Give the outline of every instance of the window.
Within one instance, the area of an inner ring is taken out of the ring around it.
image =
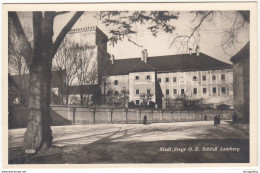
[[[147,94],[150,94],[150,89],[147,89]]]
[[[136,92],[137,96],[139,94],[139,90],[137,88]]]
[[[165,78],[165,82],[169,82],[169,78],[167,78],[169,77]]]
[[[224,87],[221,88],[222,93],[226,93],[226,88]]]
[[[135,80],[139,80],[139,76],[135,76]]]
[[[118,80],[115,80],[114,83],[114,85],[118,85]]]
[[[204,76],[202,77],[203,81],[206,81],[206,76]]]
[[[139,105],[139,100],[136,100],[136,105]]]
[[[148,76],[147,74],[146,79],[149,80],[151,79],[149,74]]]
[[[169,95],[169,89],[166,89],[166,95]]]
[[[118,96],[118,91],[115,91],[114,95],[117,96]]]
[[[221,80],[225,80],[225,75],[221,75]]]
[[[193,88],[193,94],[197,94],[197,88]]]
[[[107,93],[108,97],[109,96],[113,93],[111,90],[108,90]]]
[[[184,94],[184,89],[181,89],[181,94]]]
[[[173,93],[176,94],[177,94],[177,89],[173,89]]]
[[[158,78],[158,80],[161,84],[161,78]]]
[[[193,80],[196,81],[197,79],[197,77],[195,76],[193,76]]]
[[[213,87],[212,90],[212,91],[215,95],[216,91],[216,87]]]
[[[203,88],[203,93],[206,94],[207,93],[207,89],[205,88]]]
[[[212,80],[216,80],[216,76],[214,74],[212,77]]]
[[[177,78],[175,77],[173,77],[173,82],[177,82]]]

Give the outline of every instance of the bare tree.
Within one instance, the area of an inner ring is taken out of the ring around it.
[[[120,93],[120,101],[122,104],[124,108],[127,103],[128,105],[129,100],[129,91],[125,88],[123,88]]]
[[[29,71],[27,65],[23,56],[21,52],[21,47],[15,45],[19,45],[19,41],[17,37],[13,37],[13,42],[8,41],[8,73],[16,76],[13,76],[15,79],[19,87],[18,88],[18,96],[19,102],[24,104],[26,100],[28,93],[29,83],[28,85],[29,80],[28,75],[24,75],[27,74],[28,74]],[[28,25],[27,24],[24,28],[24,30],[26,37],[30,40],[32,37],[32,33]]]
[[[152,99],[153,95],[151,94],[147,94],[149,93],[145,94],[140,94],[141,105],[145,107],[148,106],[149,103]]]
[[[75,62],[77,71],[76,72],[77,77],[76,81],[78,86],[79,86],[80,104],[81,105],[83,105],[84,101],[84,96],[85,96],[87,91],[85,91],[86,89],[85,85],[86,86],[94,85],[97,81],[98,76],[96,67],[97,69],[96,63],[98,63],[92,60],[95,60],[95,56],[94,46],[91,46],[80,44],[77,49],[76,51],[77,58]]]
[[[200,32],[206,22],[210,23],[216,21],[214,20],[218,18],[223,21],[227,22],[221,26],[223,26],[221,34],[222,34],[222,39],[220,44],[225,52],[225,50],[231,47],[236,48],[239,43],[238,36],[243,27],[250,22],[250,11],[194,11],[190,12],[192,18],[190,32],[182,33],[177,33],[175,25],[174,27],[173,21],[176,20],[186,12],[160,11],[135,11],[131,12],[127,11],[112,11],[108,12],[104,11],[100,13],[99,17],[105,25],[111,27],[110,34],[112,35],[109,39],[110,43],[113,45],[122,40],[126,38],[130,42],[136,45],[136,46],[143,47],[143,46],[132,40],[132,36],[137,34],[138,32],[134,26],[135,24],[139,24],[147,26],[146,29],[150,31],[154,37],[157,37],[158,32],[161,31],[168,33],[172,39],[170,47],[175,46],[179,52],[187,52],[191,48],[195,49],[199,45],[200,39]]]
[[[190,32],[184,34],[174,33],[173,34],[173,39],[172,39],[170,47],[174,46],[179,50],[182,52],[187,52],[191,48],[195,49],[199,44],[200,40],[200,31],[203,27],[203,24],[207,22],[209,23],[215,21],[213,20],[217,18],[221,19],[222,23],[222,33],[221,31],[222,39],[220,45],[227,54],[226,49],[233,47],[233,48],[237,49],[238,42],[239,44],[238,36],[241,31],[243,27],[245,27],[246,23],[249,23],[249,19],[250,12],[248,11],[193,11],[189,13],[191,13],[193,17],[193,19],[191,23],[191,27]]]
[[[65,75],[62,74],[64,73],[60,73],[58,80],[59,80],[60,89],[59,93],[62,100],[63,104],[68,105],[72,99],[70,97],[71,93],[70,92],[71,86],[76,84],[76,80],[78,68],[76,63],[78,58],[78,52],[79,48],[78,44],[65,38],[63,42],[61,44],[53,60],[53,62],[54,68],[60,70],[60,71],[64,70]]]

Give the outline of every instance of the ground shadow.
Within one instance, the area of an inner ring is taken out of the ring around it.
[[[106,136],[92,143],[84,145],[70,145],[62,148],[60,152],[54,153],[47,155],[38,155],[26,160],[24,159],[15,159],[9,160],[9,164],[51,164],[62,164],[66,163],[75,164],[89,164],[94,163],[98,164],[105,163],[249,163],[249,139],[238,139],[234,138],[224,139],[202,139],[180,140],[176,140],[144,141],[120,141],[120,139],[130,138],[137,135],[144,135],[155,130],[143,129],[138,130],[133,133],[129,133],[129,130],[120,128],[119,130],[112,132],[107,132]],[[221,148],[239,148],[239,151],[220,151]],[[203,151],[203,149],[208,147],[213,148],[217,147],[217,151]],[[203,135],[208,135],[211,133],[219,133],[214,129]],[[162,151],[161,148],[168,148],[171,147],[171,151]],[[173,151],[176,148],[184,148],[179,151]],[[91,136],[83,136],[87,138]],[[195,151],[197,146],[198,151]],[[187,150],[192,148],[192,151]],[[183,128],[177,129],[182,130]]]

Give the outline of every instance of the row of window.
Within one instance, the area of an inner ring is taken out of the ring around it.
[[[225,87],[221,87],[221,91],[224,95],[226,93],[226,89]],[[217,88],[215,87],[212,88],[212,93],[215,94],[217,93]],[[198,92],[197,88],[193,88],[193,94],[197,94]],[[202,90],[203,94],[206,94],[207,92],[207,88],[203,88]],[[177,93],[177,89],[173,89],[173,94],[176,95]],[[139,95],[140,93],[139,89],[136,89],[136,95]],[[166,95],[169,95],[170,93],[169,89],[166,89]],[[150,90],[151,89],[147,89],[147,94],[150,94],[151,93]],[[181,94],[184,94],[185,90],[183,89],[181,89]]]
[[[221,91],[224,95],[226,93],[226,89],[227,88],[223,87],[222,86]],[[217,93],[217,91],[216,87],[213,87],[212,89],[212,93],[215,94]],[[197,88],[193,88],[193,94],[197,94],[198,91]],[[203,94],[206,94],[207,92],[207,88],[203,88],[202,90]],[[173,94],[176,95],[177,95],[177,89],[173,89]],[[136,89],[136,95],[139,95],[140,93],[139,89]],[[166,95],[169,95],[170,93],[169,89],[166,89]],[[151,94],[151,93],[150,89],[147,89],[147,94]],[[183,89],[181,89],[181,94],[184,94],[185,90]],[[117,95],[115,96],[119,95],[118,91],[115,91],[114,95]]]
[[[148,75],[144,78],[147,80],[150,80],[151,79],[150,75]],[[193,76],[193,81],[197,81],[198,80],[197,76]],[[206,76],[202,76],[202,80],[205,81],[207,80],[207,77]],[[165,80],[165,82],[170,82],[170,81],[169,77],[166,77]],[[221,75],[221,80],[225,80],[225,75],[223,75],[225,74]],[[216,79],[216,75],[213,75],[212,78],[213,81],[217,80]],[[173,82],[177,82],[177,78],[175,77],[173,77]],[[118,85],[118,80],[115,80],[114,83],[114,85]],[[140,78],[139,76],[135,76],[135,80],[139,80]],[[161,78],[158,78],[158,81],[161,82]]]
[[[207,77],[206,76],[202,76],[202,80],[205,81],[207,80]],[[193,76],[193,81],[197,81],[197,79],[198,81],[197,76]],[[225,75],[223,75],[225,74],[221,75],[221,80],[225,80]],[[165,80],[165,82],[170,82],[169,77],[166,77]],[[216,75],[213,75],[212,78],[213,81],[216,80]],[[173,77],[173,82],[177,82],[177,78],[175,77]],[[158,81],[161,82],[161,78],[158,78]]]
[[[225,80],[225,76],[223,73],[221,76],[221,80]],[[206,76],[202,76],[202,80],[205,81],[207,80],[207,77]],[[216,80],[216,75],[213,75],[212,78],[213,81]],[[197,80],[197,76],[193,76],[193,80],[196,81]]]
[[[136,95],[139,95],[140,92],[139,89],[136,89]],[[147,89],[147,94],[151,94],[151,93],[150,89]]]
[[[226,88],[225,87],[221,87],[221,91],[224,95],[226,92]],[[217,93],[217,88],[215,87],[212,88],[212,93],[215,94]],[[203,94],[206,94],[207,92],[207,88],[203,88],[202,90]],[[197,94],[197,90],[198,92],[197,88],[193,88],[193,94]],[[170,93],[169,89],[166,89],[166,95],[169,95]],[[177,95],[175,94],[177,94],[177,89],[173,89],[173,94]],[[181,89],[181,94],[184,94],[184,89]]]
[[[147,80],[150,80],[151,79],[150,75],[148,75],[144,78]],[[118,85],[119,84],[118,80],[114,80],[114,85]],[[135,80],[139,80],[141,78],[139,76],[135,76]]]
[[[148,75],[144,78],[147,80],[150,80],[151,79],[150,75]],[[135,76],[135,80],[139,80],[141,78],[139,76]]]

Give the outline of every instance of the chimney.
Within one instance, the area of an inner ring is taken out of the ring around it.
[[[114,64],[114,55],[112,55],[111,58],[111,64]]]
[[[192,48],[189,48],[189,55],[192,55]]]
[[[199,56],[199,51],[200,53],[199,47],[197,44],[196,49],[196,56]]]
[[[142,49],[141,56],[141,61],[145,61],[143,62],[147,63],[148,53],[146,49],[144,49],[143,51]]]

